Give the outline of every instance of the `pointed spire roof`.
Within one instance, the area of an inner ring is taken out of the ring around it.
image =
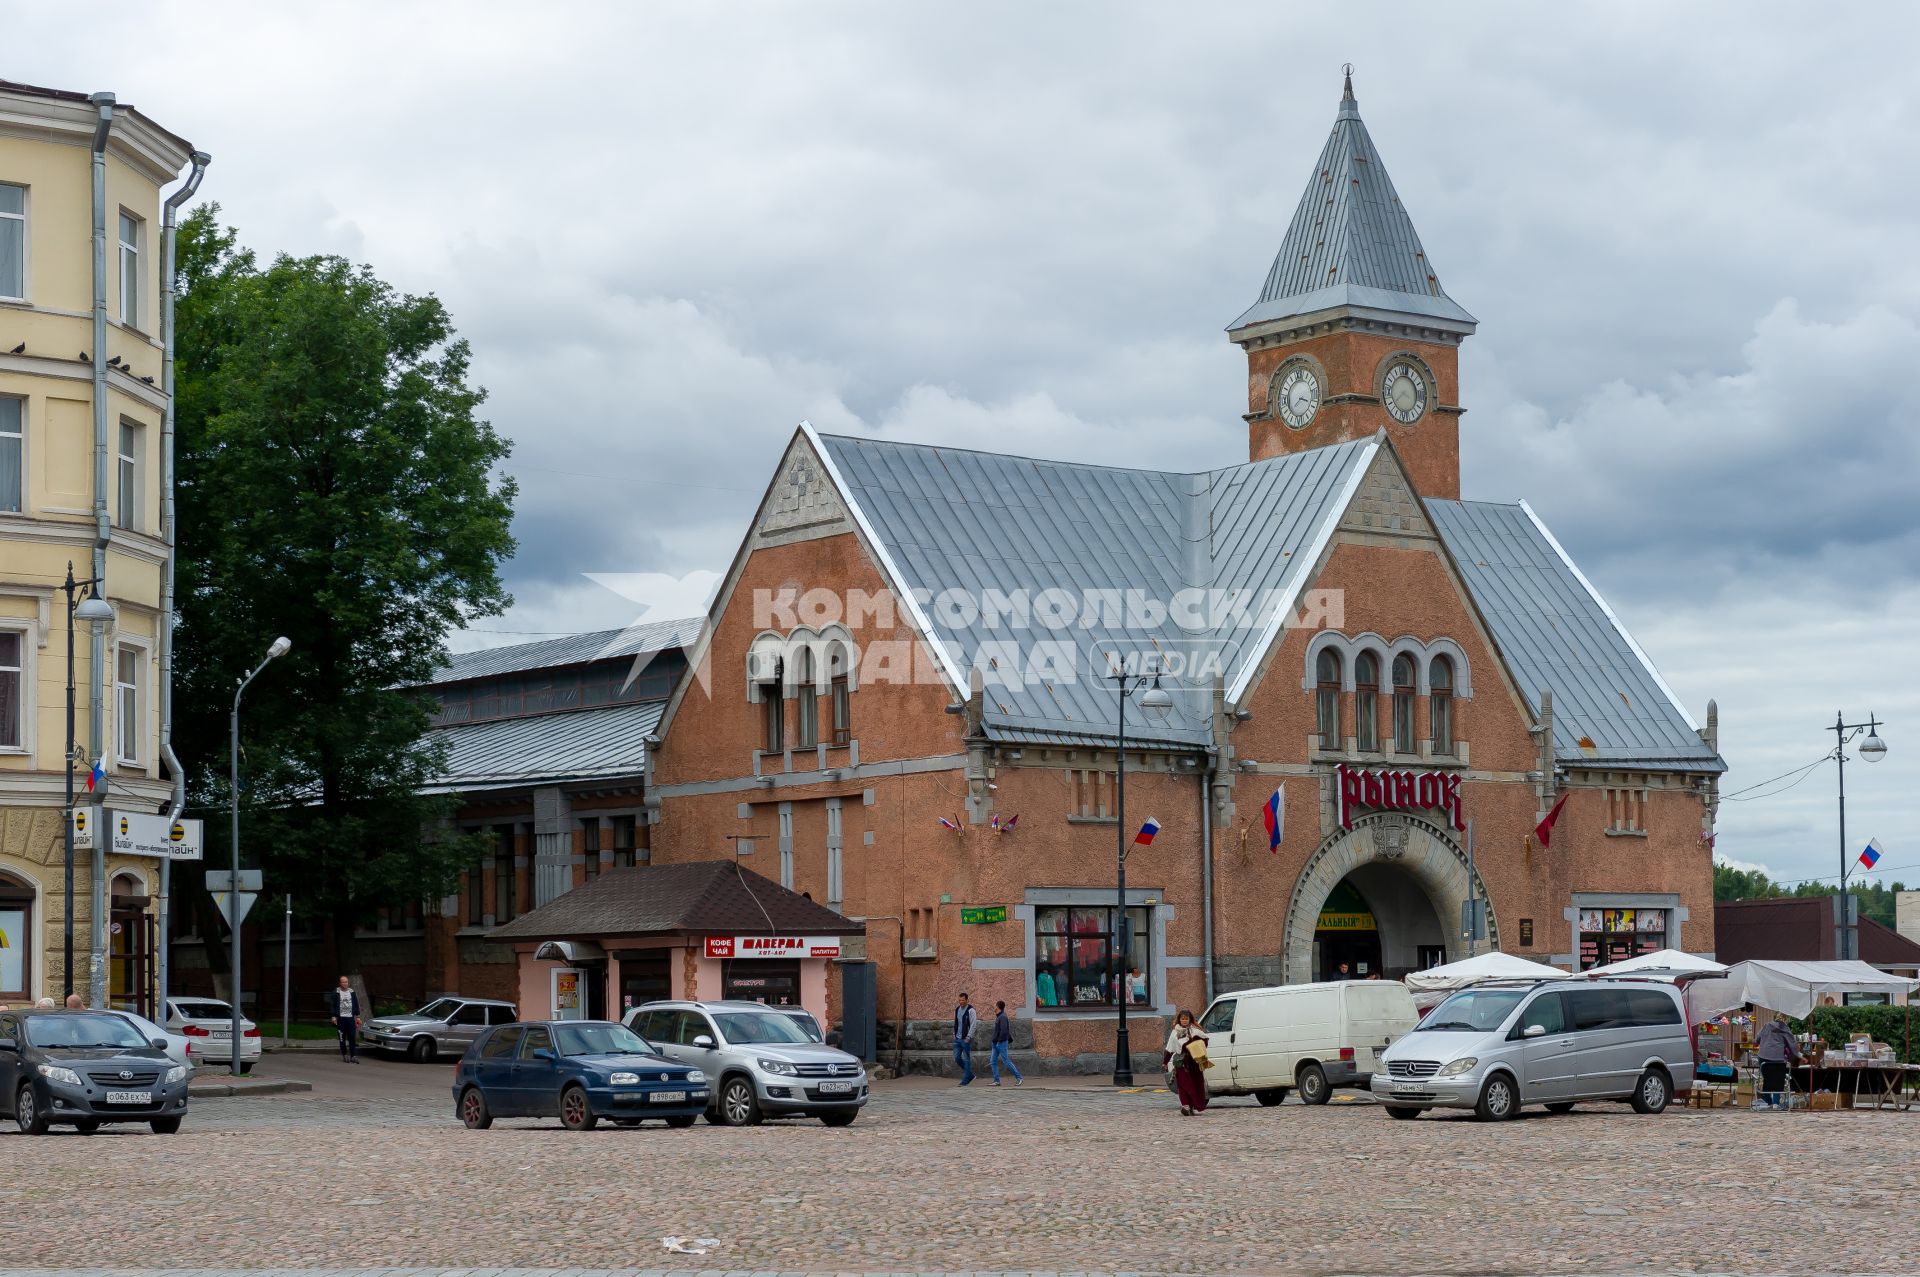
[[[1250,326],[1345,307],[1387,315],[1415,315],[1438,327],[1469,334],[1478,325],[1472,316],[1446,295],[1361,119],[1348,65],[1334,127],[1299,203],[1256,303],[1229,327],[1235,333]]]

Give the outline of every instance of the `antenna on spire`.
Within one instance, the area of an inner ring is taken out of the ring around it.
[[[1355,101],[1352,83],[1352,76],[1354,69],[1353,63],[1343,63],[1342,70],[1344,80],[1343,101]]]

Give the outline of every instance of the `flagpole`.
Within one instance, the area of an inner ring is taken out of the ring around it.
[[[1833,756],[1837,765],[1838,797],[1838,826],[1840,861],[1839,894],[1837,899],[1838,955],[1842,960],[1857,958],[1857,926],[1850,900],[1847,882],[1850,866],[1846,832],[1844,780],[1846,759],[1844,746],[1865,730],[1868,738],[1860,744],[1862,760],[1873,762],[1884,756],[1887,747],[1877,734],[1878,718],[1871,713],[1866,723],[1846,724],[1843,713],[1837,713],[1833,729],[1836,734],[1836,746]]]

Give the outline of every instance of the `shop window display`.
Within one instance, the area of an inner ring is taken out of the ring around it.
[[[1086,1008],[1113,1007],[1123,990],[1131,1006],[1147,1005],[1151,986],[1151,908],[1131,907],[1127,910],[1131,933],[1124,966],[1113,959],[1113,907],[1050,906],[1037,909],[1035,917],[1035,970],[1036,1004],[1041,1007]]]
[[[1580,910],[1579,969],[1584,970],[1660,950],[1668,945],[1667,933],[1668,911],[1664,909],[1605,908]]]

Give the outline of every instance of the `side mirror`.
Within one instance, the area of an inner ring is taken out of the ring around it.
[[[691,1045],[700,1049],[714,1049],[716,1045],[714,1038],[709,1035],[701,1034],[693,1038]]]
[[[163,1038],[155,1038],[151,1040],[151,1045],[156,1049],[164,1051],[168,1049],[169,1045],[168,1041]]]
[[[1531,1039],[1544,1036],[1546,1032],[1546,1027],[1541,1024],[1534,1024],[1526,1027],[1523,1031],[1522,1037]]]
[[[552,1049],[544,1048],[536,1048],[532,1053],[532,1058],[536,1060],[543,1060],[549,1062],[555,1061],[557,1057]]]

